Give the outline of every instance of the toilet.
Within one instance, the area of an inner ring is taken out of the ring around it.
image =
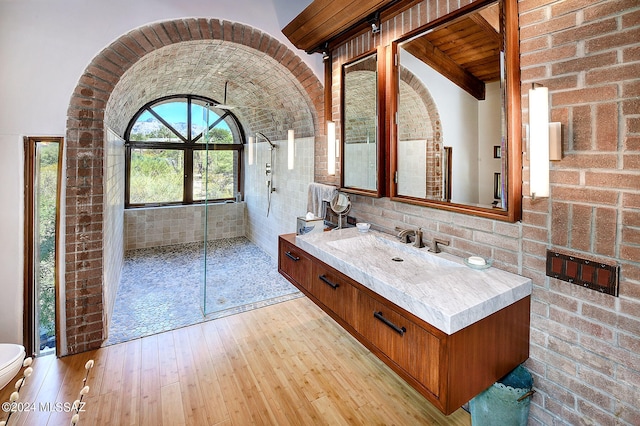
[[[0,344],[0,389],[3,389],[8,383],[12,381],[21,368],[25,357],[25,349],[22,345],[14,344]]]

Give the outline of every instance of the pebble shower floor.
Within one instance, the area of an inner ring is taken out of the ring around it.
[[[133,250],[126,253],[123,270],[109,329],[109,337],[105,345],[118,343],[281,302],[303,295],[277,272],[277,262],[245,237],[209,241],[207,247],[207,315],[202,314],[204,268],[202,243],[194,243]]]

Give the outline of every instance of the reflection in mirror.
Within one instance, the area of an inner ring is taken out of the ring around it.
[[[396,149],[397,161],[397,177],[396,196],[491,208],[505,209],[505,197],[495,198],[495,194],[504,194],[504,187],[495,192],[495,175],[504,173],[507,157],[501,154],[499,159],[494,153],[506,153],[506,128],[504,110],[505,79],[499,4],[494,3],[398,44],[399,65],[398,70],[398,94],[397,98],[398,120]],[[500,179],[501,187],[506,179]]]
[[[343,115],[342,128],[343,132],[342,187],[347,188],[371,191],[376,191],[378,187],[378,172],[377,107],[378,91],[377,56],[375,53],[343,66]]]

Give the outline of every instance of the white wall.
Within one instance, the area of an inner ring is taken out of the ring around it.
[[[23,229],[24,206],[23,201],[23,191],[24,183],[23,166],[24,162],[22,144],[14,137],[3,134],[0,137],[0,174],[4,183],[0,186],[0,197],[3,201],[0,205],[0,235],[2,239],[0,246],[0,293],[2,294],[3,306],[0,310],[0,342],[22,343],[23,283],[23,252],[24,248]]]
[[[485,205],[490,205],[494,199],[494,173],[501,172],[501,159],[494,159],[493,154],[494,146],[501,146],[502,133],[501,126],[501,90],[499,82],[486,84],[486,93],[485,100],[478,103],[478,113],[479,117],[478,124],[478,171],[479,193],[479,203]]]
[[[302,11],[309,5],[312,3],[312,0],[273,0],[278,17],[278,21],[282,29],[290,22]]]
[[[244,0],[227,1],[219,0],[113,0],[108,2],[79,0],[37,1],[29,0],[14,1],[0,0],[0,94],[0,178],[3,183],[0,187],[0,234],[4,242],[0,247],[0,292],[8,301],[0,312],[0,342],[22,342],[23,179],[22,136],[65,136],[66,114],[72,92],[86,67],[97,54],[117,38],[133,29],[152,22],[187,17],[210,17],[245,23],[271,35],[293,49],[310,67],[322,82],[323,70],[320,55],[309,56],[293,47],[281,32],[281,20],[302,10],[309,4],[308,0],[280,0],[276,1]]]
[[[478,146],[477,130],[478,126],[478,113],[477,100],[446,78],[411,55],[403,51],[401,61],[403,65],[411,69],[422,81],[428,89],[437,107],[442,126],[442,142],[445,147],[452,147],[452,202],[478,203],[478,167],[476,159]]]

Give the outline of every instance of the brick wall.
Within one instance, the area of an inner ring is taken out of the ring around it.
[[[399,79],[399,89],[401,102],[398,108],[399,123],[398,136],[398,141],[424,141],[425,147],[426,169],[434,172],[427,174],[426,179],[422,176],[419,178],[427,181],[420,183],[420,187],[425,186],[424,194],[419,195],[414,192],[402,194],[438,199],[442,199],[442,153],[444,148],[440,137],[442,132],[438,109],[428,89],[421,80],[405,68],[401,68]],[[416,167],[417,170],[423,170],[423,167]],[[412,176],[411,182],[418,177]]]
[[[637,0],[523,0],[518,2],[520,20],[523,123],[527,123],[527,91],[533,81],[549,87],[553,120],[562,122],[564,159],[552,164],[550,198],[532,201],[528,194],[528,164],[524,161],[523,180],[523,220],[517,223],[506,223],[368,197],[352,196],[352,215],[391,231],[396,226],[424,227],[426,239],[441,237],[452,241],[446,251],[463,256],[477,254],[494,258],[497,267],[532,278],[534,285],[531,319],[531,351],[527,365],[534,375],[536,392],[532,402],[529,424],[640,424],[640,229],[640,6]],[[343,60],[381,44],[386,45],[399,36],[473,1],[446,1],[426,0],[383,24],[381,35],[363,34],[336,49],[333,67],[333,120],[339,122],[340,89],[339,70]],[[545,276],[545,255],[547,247],[620,265],[620,297],[605,295]],[[318,180],[332,180],[325,175]],[[317,171],[323,167],[316,161]]]
[[[564,159],[552,165],[550,199],[537,201],[525,198],[523,204],[523,274],[535,277],[530,368],[534,371],[539,391],[532,414],[537,422],[549,424],[556,417],[572,424],[582,423],[585,418],[601,424],[638,424],[640,420],[640,279],[640,203],[640,176],[637,123],[640,116],[640,5],[637,1],[527,1],[519,2],[521,33],[521,62],[523,93],[523,107],[527,105],[525,90],[534,81],[549,87],[552,120],[562,122]],[[620,297],[614,298],[542,276],[545,248],[550,247],[621,264]],[[527,122],[526,110],[522,122]]]

